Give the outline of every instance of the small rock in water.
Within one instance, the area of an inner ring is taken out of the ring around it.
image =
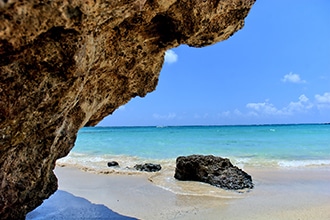
[[[111,161],[107,163],[108,167],[119,166],[119,163],[115,161]]]
[[[136,164],[134,167],[136,170],[150,172],[156,172],[161,170],[161,165],[159,164],[146,163],[144,164]]]
[[[248,174],[242,170],[237,167],[232,165],[229,159],[226,158],[216,157],[212,155],[205,156],[203,155],[193,155],[185,157],[185,156],[178,157],[176,161],[176,168],[174,177],[179,180],[185,180],[198,181],[208,183],[214,186],[219,187],[225,189],[236,190],[249,188],[249,189],[253,188],[252,177]]]

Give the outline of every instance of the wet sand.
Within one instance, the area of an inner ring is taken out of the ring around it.
[[[59,180],[59,188],[58,192],[38,208],[29,214],[27,219],[41,219],[47,213],[47,218],[58,219],[86,219],[94,217],[98,219],[123,219],[131,217],[139,219],[257,219],[320,219],[330,219],[330,167],[315,168],[283,169],[265,169],[245,168],[244,170],[252,175],[255,187],[247,193],[225,192],[223,197],[183,195],[184,193],[178,194],[160,187],[151,182],[150,174],[131,175],[123,174],[97,174],[82,171],[76,168],[64,167],[57,167],[55,172]],[[178,186],[190,185],[189,181],[185,183],[180,182]],[[84,208],[79,207],[79,204],[84,204]]]

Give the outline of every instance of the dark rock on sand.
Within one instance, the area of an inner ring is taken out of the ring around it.
[[[111,161],[107,163],[108,167],[119,166],[119,163],[115,161]]]
[[[176,168],[174,177],[179,180],[184,180],[199,181],[207,183],[225,189],[236,190],[248,188],[253,188],[252,177],[248,174],[242,170],[237,167],[232,165],[229,159],[225,158],[217,157],[210,155],[206,156],[202,155],[192,155],[190,156],[181,156],[177,158],[176,163]]]
[[[144,164],[138,164],[134,166],[135,169],[141,171],[152,172],[156,172],[161,170],[161,165],[159,164],[146,163]]]

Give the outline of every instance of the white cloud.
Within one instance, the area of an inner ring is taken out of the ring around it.
[[[261,113],[269,115],[273,115],[280,114],[280,111],[272,104],[267,102],[259,103],[248,103],[246,106],[246,107],[255,111]],[[250,113],[251,115],[251,112]]]
[[[204,119],[208,117],[210,115],[208,113],[204,113],[204,115],[202,115],[195,113],[193,117],[196,119]]]
[[[320,94],[315,95],[315,98],[318,103],[329,103],[330,105],[330,92],[326,92],[322,95],[318,95]]]
[[[241,116],[243,114],[237,109],[236,110],[235,108],[234,113],[236,116]]]
[[[250,117],[255,117],[259,116],[258,113],[254,112],[255,111],[251,111],[246,114],[246,115]]]
[[[306,83],[306,81],[301,79],[299,75],[300,74],[296,74],[291,72],[288,74],[284,75],[284,77],[282,79],[283,82],[300,83]]]
[[[319,109],[324,108],[330,108],[330,92],[326,92],[322,95],[316,94],[315,97],[316,102],[317,106]]]
[[[216,115],[217,118],[234,118],[238,116],[244,116],[244,114],[240,111],[237,109],[235,109],[235,110],[231,112],[232,111],[225,111],[221,112]]]
[[[299,96],[298,101],[294,102],[290,102],[287,106],[280,109],[276,108],[273,104],[267,101],[260,103],[247,103],[246,107],[252,110],[253,110],[253,112],[249,112],[249,115],[291,115],[297,112],[304,112],[313,107],[313,104],[311,103],[306,95],[303,94]]]
[[[178,58],[178,55],[172,50],[167,50],[165,53],[165,62],[170,64],[173,63],[177,62]]]
[[[162,115],[155,113],[151,116],[153,116],[153,118],[163,120],[169,120],[173,119],[177,117],[175,113],[169,113],[165,115]]]
[[[302,112],[307,110],[313,107],[313,105],[309,100],[303,93],[299,98],[299,101],[295,102],[290,102],[289,105],[285,108],[282,110],[288,114],[291,114],[295,112]]]
[[[248,118],[259,118],[273,116],[287,117],[296,115],[300,113],[313,113],[316,109],[327,112],[330,110],[330,92],[326,92],[323,94],[316,94],[314,100],[310,100],[305,94],[301,94],[296,101],[292,101],[283,107],[278,107],[276,106],[268,100],[266,100],[263,102],[253,102],[246,104],[247,111],[242,111],[235,109],[232,111],[224,111],[218,114],[218,117],[225,118],[229,118],[238,117],[247,119]]]
[[[225,112],[221,112],[221,113],[217,115],[220,117],[229,117],[231,113],[229,112],[231,111],[223,111]]]
[[[195,113],[193,117],[195,119],[205,119],[209,117],[209,113],[200,114],[196,113]]]

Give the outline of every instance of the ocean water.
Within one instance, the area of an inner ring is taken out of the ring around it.
[[[233,164],[243,169],[247,167],[264,168],[313,168],[330,167],[330,124],[299,124],[297,125],[262,125],[240,126],[192,126],[158,127],[85,127],[80,130],[74,147],[67,157],[58,160],[58,165],[68,165],[102,173],[138,173],[133,168],[135,164],[148,162],[161,164],[163,172],[151,174],[150,179],[157,185],[181,194],[199,194],[206,191],[204,185],[188,185],[192,183],[179,183],[174,180],[175,161],[178,156],[195,154],[212,155],[229,158]],[[108,161],[117,161],[121,166],[112,168],[107,167]],[[213,188],[208,191],[214,196]],[[225,196],[222,191],[221,197]]]
[[[330,165],[330,125],[326,124],[300,124],[296,125],[262,125],[240,126],[186,126],[164,127],[85,127],[80,130],[74,147],[68,157],[61,159],[60,162],[88,166],[95,163],[104,162],[106,167],[106,162],[113,159],[138,161],[142,162],[153,161],[175,160],[177,156],[195,154],[214,155],[228,158],[241,165],[258,166],[298,167],[305,166],[317,166]]]

